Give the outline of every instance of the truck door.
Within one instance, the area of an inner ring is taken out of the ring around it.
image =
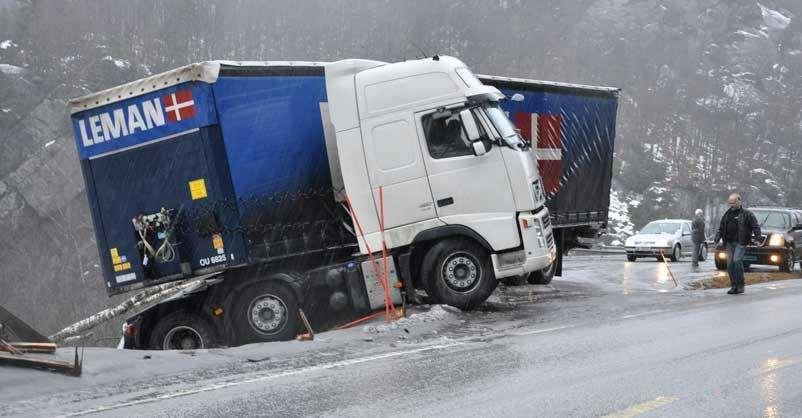
[[[471,228],[492,242],[503,243],[503,247],[519,245],[515,205],[501,148],[493,145],[485,155],[475,156],[459,116],[460,109],[455,109],[450,112],[435,111],[423,112],[417,115],[418,132],[422,148],[426,150],[424,158],[438,217],[447,224],[460,224]],[[474,117],[483,137],[488,138],[483,124],[474,109]]]
[[[436,217],[431,191],[420,147],[415,130],[414,116],[407,112],[403,114],[394,113],[390,115],[364,120],[362,127],[362,133],[366,162],[375,203],[379,214],[379,188],[383,187],[384,211],[384,225],[387,229],[432,219]]]

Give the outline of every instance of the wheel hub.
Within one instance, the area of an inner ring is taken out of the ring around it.
[[[443,268],[442,275],[447,286],[454,290],[462,292],[468,291],[476,285],[481,274],[481,270],[476,259],[469,255],[462,253],[452,255],[446,259]]]
[[[163,349],[168,350],[191,350],[204,348],[204,343],[203,339],[198,331],[188,326],[180,326],[172,329],[165,335],[163,343]]]
[[[258,332],[265,334],[273,334],[280,330],[286,322],[288,315],[286,306],[282,300],[273,295],[264,295],[254,299],[251,303],[249,309],[249,321],[252,327]]]

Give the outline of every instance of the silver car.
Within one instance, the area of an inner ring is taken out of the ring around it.
[[[673,261],[678,261],[685,255],[690,256],[693,249],[690,220],[676,219],[665,219],[648,223],[635,235],[627,239],[625,243],[626,252],[628,261],[634,261],[640,257],[655,257],[661,261],[664,256]],[[700,253],[700,261],[704,261],[707,257],[707,244],[703,243]]]

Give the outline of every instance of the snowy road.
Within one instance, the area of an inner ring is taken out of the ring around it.
[[[782,416],[802,415],[802,326],[802,284],[798,279],[748,287],[746,296],[728,296],[723,290],[691,291],[675,288],[663,264],[650,261],[624,263],[621,255],[569,257],[565,276],[550,287],[528,286],[500,289],[496,302],[482,312],[449,313],[437,321],[371,335],[360,329],[325,334],[312,343],[287,342],[194,353],[129,352],[99,349],[88,352],[86,374],[80,379],[2,368],[4,386],[0,386],[0,414],[23,415],[96,414],[115,416],[357,415],[584,416],[656,414],[662,416]],[[695,273],[687,262],[670,265],[679,282],[715,274],[710,264]]]

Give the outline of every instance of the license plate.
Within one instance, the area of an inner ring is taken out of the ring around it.
[[[649,247],[636,247],[636,251],[642,252],[646,252],[651,251],[651,248]]]
[[[746,255],[743,257],[743,261],[757,261],[757,256],[753,255]]]

